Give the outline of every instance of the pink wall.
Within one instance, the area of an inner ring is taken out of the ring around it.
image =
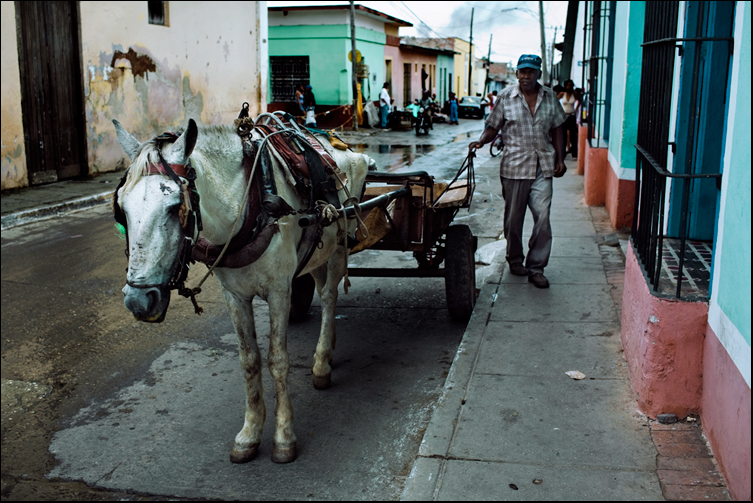
[[[578,148],[579,156],[577,160],[578,172],[579,175],[584,175],[585,165],[585,157],[588,131],[587,127],[579,126],[578,129]]]
[[[626,259],[625,282],[623,297],[621,338],[630,373],[632,387],[641,411],[654,419],[659,413],[675,413],[679,419],[700,411],[703,380],[703,350],[707,321],[708,304],[704,302],[685,302],[656,297],[651,294],[637,258],[630,242]]]
[[[427,73],[430,73],[430,65],[435,66],[434,74],[439,78],[438,71],[436,68],[437,60],[436,55],[427,54],[422,52],[403,47],[399,48],[394,46],[385,46],[385,59],[392,58],[392,82],[391,97],[395,100],[394,105],[401,108],[410,103],[404,103],[404,63],[411,63],[410,71],[411,91],[410,102],[421,97],[421,65],[425,63]],[[432,77],[430,92],[435,93],[437,88],[436,83]],[[429,78],[426,78],[426,85],[429,89]]]
[[[712,329],[707,325],[704,347],[703,367],[702,421],[704,432],[709,441],[716,460],[722,471],[733,499],[738,500],[751,500],[751,390]]]
[[[603,206],[606,200],[607,170],[609,170],[608,155],[608,149],[604,148],[591,148],[586,140],[585,145],[585,151],[579,150],[579,156],[585,157],[584,174],[584,197],[586,205],[591,206]]]
[[[591,148],[586,140],[587,128],[579,127],[579,152],[581,152],[578,162],[579,174],[584,174],[584,199],[586,204],[590,206],[606,206],[613,229],[620,230],[630,228],[632,224],[635,190],[635,182],[630,180],[620,180],[608,160],[608,150],[604,148]]]
[[[395,100],[393,104],[399,108],[403,107],[402,101],[403,91],[403,65],[402,58],[399,47],[395,46],[385,45],[384,54],[385,62],[388,58],[392,60],[392,79],[391,86],[389,90],[390,96]],[[381,81],[378,85],[381,93],[381,86],[385,83]],[[384,74],[386,80],[386,71]]]
[[[610,221],[613,228],[617,230],[629,229],[632,225],[635,199],[635,181],[629,180],[619,179],[614,169],[608,164],[607,169],[606,208],[610,217]]]

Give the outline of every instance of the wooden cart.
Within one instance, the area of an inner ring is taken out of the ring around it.
[[[475,185],[473,162],[474,153],[470,153],[452,181],[448,183],[436,182],[427,172],[393,173],[369,173],[361,203],[361,217],[369,230],[369,237],[352,247],[351,254],[367,249],[412,252],[417,261],[417,268],[348,268],[348,276],[391,277],[444,277],[447,302],[450,315],[454,320],[467,321],[472,314],[476,298],[474,257],[478,241],[467,225],[450,225],[460,208],[470,208]],[[299,319],[306,316],[313,296],[314,282],[310,275],[294,279],[291,307],[291,319]]]

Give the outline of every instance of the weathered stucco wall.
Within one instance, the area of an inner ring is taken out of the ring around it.
[[[0,66],[2,72],[1,133],[1,183],[2,189],[7,189],[21,187],[28,185],[26,173],[26,160],[21,105],[20,72],[19,73],[14,2],[0,2],[0,39],[2,46]]]
[[[265,48],[256,46],[259,40],[266,47],[266,32],[260,33],[260,16],[266,16],[266,2],[245,3],[225,2],[176,2],[169,3],[169,26],[148,24],[147,2],[81,2],[81,31],[87,137],[90,172],[111,171],[123,165],[126,157],[117,141],[111,119],[117,119],[142,142],[162,132],[185,126],[189,117],[204,125],[229,123],[236,118],[243,102],[249,101],[252,115],[265,109],[267,87],[259,71],[260,53],[266,62]]]

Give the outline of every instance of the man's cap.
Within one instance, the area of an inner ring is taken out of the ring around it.
[[[542,60],[539,56],[530,54],[525,54],[520,57],[518,62],[517,69],[519,70],[523,68],[530,68],[538,70],[541,70],[541,64]]]

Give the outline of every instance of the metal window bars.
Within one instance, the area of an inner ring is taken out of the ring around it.
[[[609,133],[610,102],[613,56],[613,44],[616,2],[612,1],[603,2],[599,1],[585,2],[584,19],[583,55],[590,54],[589,58],[583,61],[582,72],[582,82],[588,82],[583,98],[581,124],[588,124],[588,131],[587,140],[592,148],[606,147]]]
[[[681,298],[685,258],[688,217],[688,207],[691,185],[706,179],[714,179],[719,184],[722,173],[672,173],[666,169],[669,145],[676,150],[676,143],[668,141],[670,120],[675,54],[676,41],[701,43],[719,38],[676,38],[678,13],[678,2],[648,2],[646,6],[638,131],[638,142],[634,145],[637,151],[636,162],[636,191],[631,240],[654,294],[657,294],[661,270],[664,239],[670,237],[664,235],[664,221],[667,180],[676,181],[682,185],[682,195],[679,233],[680,243],[678,275],[675,297]],[[684,148],[688,148],[687,172],[692,170],[692,163],[696,115],[691,114],[688,138]],[[696,57],[695,73],[691,90],[691,103],[696,103],[699,76],[697,72],[700,51],[695,51]]]

